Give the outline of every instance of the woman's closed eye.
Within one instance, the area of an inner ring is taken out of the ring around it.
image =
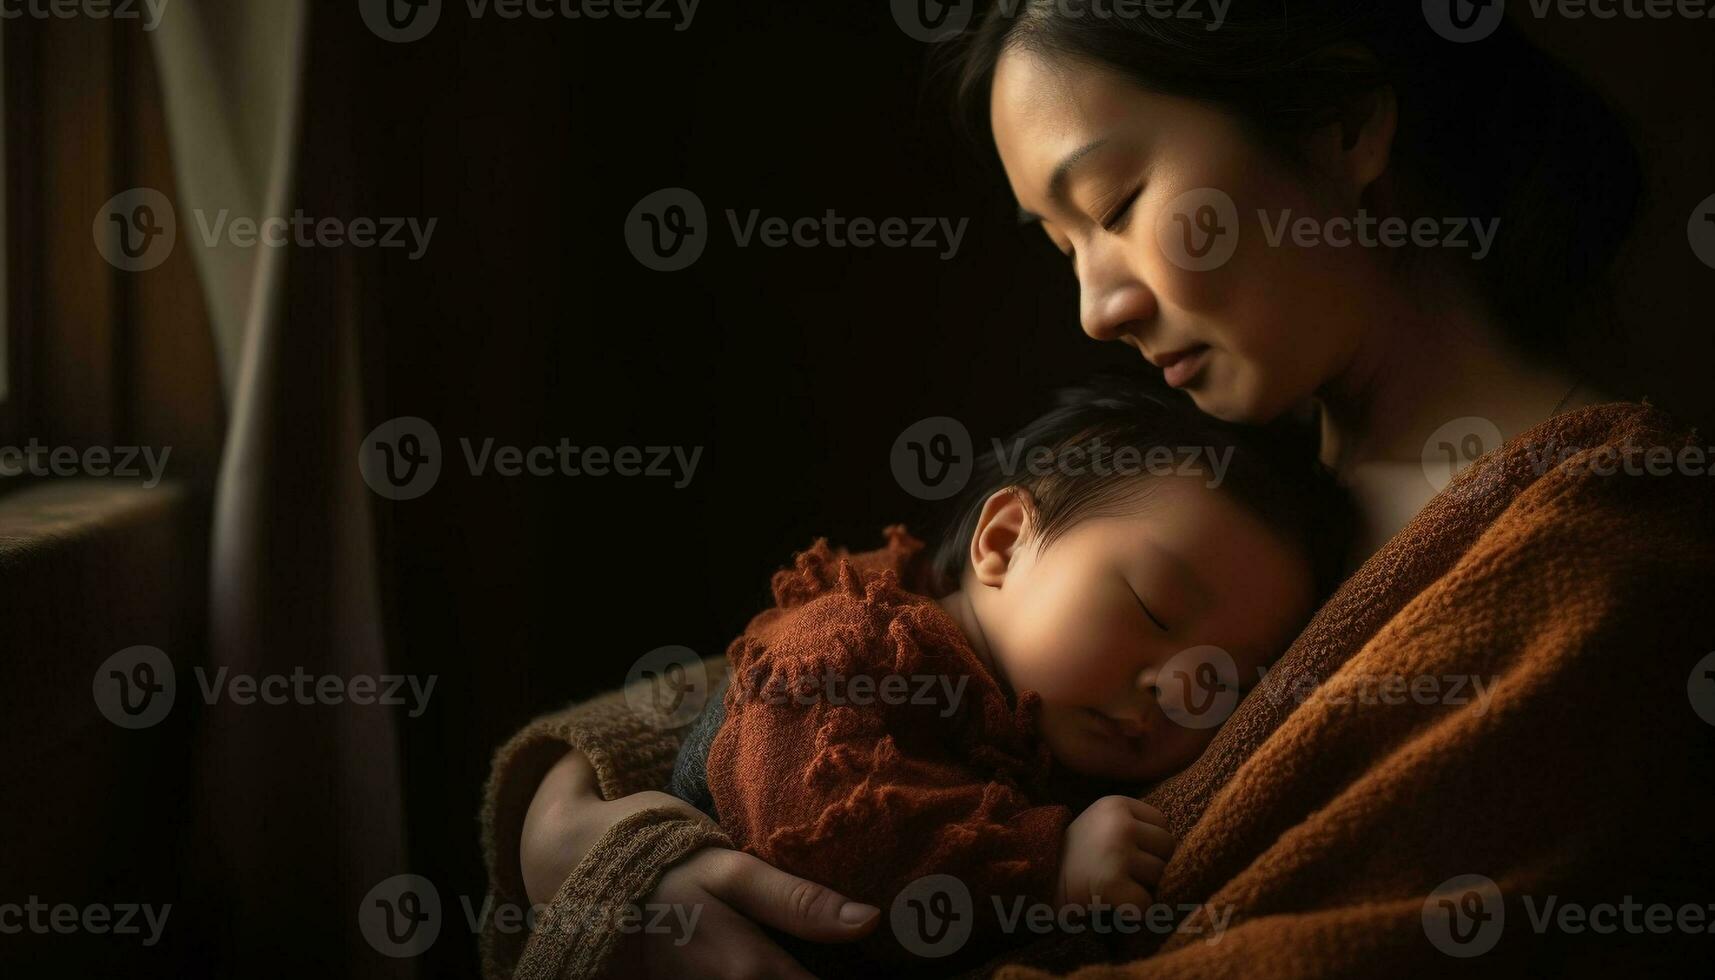
[[[1132,210],[1133,206],[1141,195],[1143,188],[1139,186],[1128,193],[1100,221],[1101,227],[1110,232],[1116,232],[1122,229]]]

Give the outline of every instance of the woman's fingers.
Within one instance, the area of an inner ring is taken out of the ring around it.
[[[698,911],[689,935],[651,933],[644,929],[625,936],[606,975],[617,977],[640,977],[684,980],[688,977],[708,977],[722,980],[758,977],[768,980],[814,980],[813,976],[767,936],[744,914],[728,906],[704,887],[723,876],[724,862],[718,849],[707,849],[666,874],[649,900],[654,903]]]
[[[872,931],[879,921],[879,908],[851,901],[833,890],[777,869],[754,856],[735,851],[715,850],[720,865],[707,886],[712,894],[749,918],[803,939],[819,942],[842,942],[858,939]]]

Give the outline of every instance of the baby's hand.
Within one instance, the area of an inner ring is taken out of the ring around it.
[[[1133,905],[1144,909],[1153,903],[1152,892],[1176,843],[1167,828],[1164,816],[1156,809],[1134,798],[1115,795],[1098,799],[1069,825],[1063,843],[1056,905],[1089,905],[1098,900],[1110,906]]]

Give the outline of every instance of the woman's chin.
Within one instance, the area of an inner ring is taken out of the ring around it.
[[[1275,417],[1255,394],[1245,390],[1228,379],[1210,379],[1188,390],[1190,397],[1199,410],[1213,417],[1229,423],[1252,425],[1267,424]]]

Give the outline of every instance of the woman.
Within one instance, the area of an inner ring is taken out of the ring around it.
[[[1633,443],[1675,451],[1684,441],[1650,408],[1606,402],[1555,361],[1565,330],[1601,298],[1594,290],[1633,217],[1640,180],[1630,141],[1599,101],[1506,26],[1482,42],[1455,45],[1433,33],[1416,4],[1297,0],[1234,5],[1218,31],[1199,20],[1084,15],[1083,5],[1029,4],[992,12],[958,47],[962,96],[986,125],[1020,208],[1066,256],[1080,284],[1082,329],[1094,339],[1128,343],[1213,416],[1264,423],[1312,402],[1319,408],[1322,459],[1353,489],[1368,524],[1354,574],[1196,766],[1149,793],[1184,841],[1157,898],[1231,910],[1226,943],[1157,936],[1140,946],[1127,975],[1304,974],[1438,971],[1485,940],[1498,902],[1514,912],[1506,941],[1479,963],[1504,971],[1546,948],[1515,903],[1552,893],[1599,901],[1613,882],[1640,882],[1667,895],[1711,866],[1680,846],[1701,798],[1693,763],[1707,761],[1708,739],[1684,705],[1686,672],[1712,642],[1708,626],[1672,612],[1705,604],[1715,562],[1707,493],[1685,480],[1602,482],[1581,466]],[[850,941],[877,927],[879,912],[717,845],[723,839],[658,792],[677,743],[610,696],[536,722],[500,753],[485,814],[493,888],[501,899],[586,911],[632,900],[701,907],[703,920],[688,940],[584,927],[576,938],[484,936],[490,974],[575,975],[604,968],[654,975],[805,976],[759,926],[820,943]],[[1505,688],[1486,715],[1441,694],[1437,707],[1406,710],[1360,694],[1376,676],[1495,679]],[[1484,458],[1442,494],[1448,465]],[[1563,967],[1602,960],[1548,945]],[[1436,926],[1438,904],[1473,918]],[[1680,951],[1659,943],[1642,954],[1671,961]],[[1389,236],[1381,222],[1392,217],[1411,231]]]

